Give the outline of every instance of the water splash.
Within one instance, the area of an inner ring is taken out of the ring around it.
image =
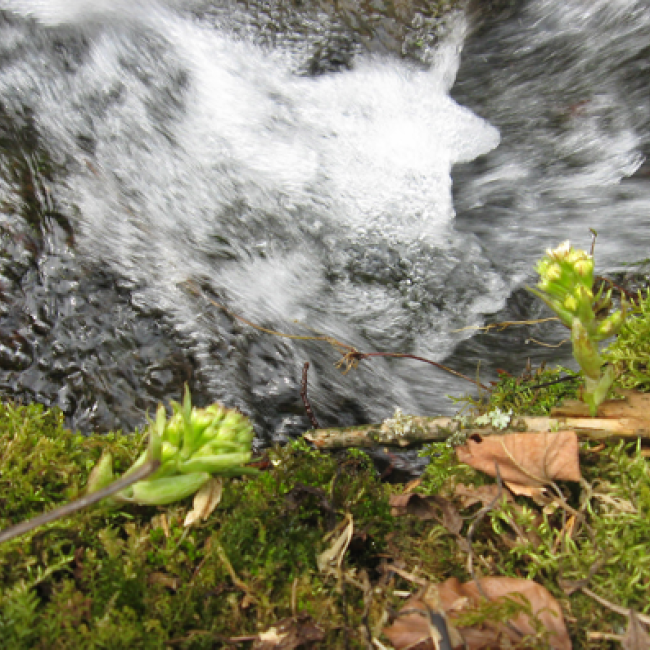
[[[127,286],[138,309],[164,314],[164,321],[187,345],[207,394],[256,414],[258,423],[279,431],[300,425],[299,380],[302,361],[310,360],[318,376],[312,397],[321,414],[341,420],[342,404],[348,404],[349,418],[378,418],[391,411],[396,403],[411,409],[421,408],[410,392],[412,371],[391,370],[385,362],[374,363],[365,373],[341,377],[332,366],[337,357],[327,346],[270,339],[231,320],[187,289],[195,285],[239,314],[268,327],[296,331],[292,320],[363,349],[397,350],[442,359],[463,335],[452,330],[480,319],[480,312],[506,298],[507,285],[486,263],[476,242],[454,231],[450,173],[453,165],[485,153],[498,144],[498,131],[446,95],[456,70],[465,27],[461,18],[428,67],[380,55],[359,56],[351,70],[314,78],[293,74],[299,66],[286,52],[267,49],[174,7],[146,2],[123,5],[99,2],[56,3],[4,0],[0,6],[37,18],[37,23],[7,23],[2,27],[22,54],[0,68],[0,86],[5,103],[15,114],[27,103],[43,142],[64,162],[64,171],[49,189],[74,230],[75,250],[83,264],[109,269]],[[429,410],[445,400],[439,386],[430,386]]]

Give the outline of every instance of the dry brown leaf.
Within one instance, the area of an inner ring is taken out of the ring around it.
[[[391,626],[384,629],[384,633],[396,650],[432,650],[438,647],[442,637],[440,631],[433,625],[426,605],[420,600],[416,598],[411,598],[400,611],[405,613],[399,616]]]
[[[260,633],[252,646],[252,650],[292,650],[308,643],[322,641],[324,637],[324,631],[306,614],[302,613],[295,617],[287,618],[278,622],[267,630]]]
[[[461,503],[463,508],[467,508],[480,502],[484,506],[488,505],[496,498],[500,491],[507,502],[512,502],[513,498],[509,491],[500,489],[498,485],[494,484],[485,485],[477,487],[473,486],[467,486],[463,484],[457,484],[455,488],[455,496],[459,497]]]
[[[184,527],[190,526],[200,520],[205,520],[214,510],[218,505],[222,496],[223,483],[221,478],[211,478],[196,494],[193,501],[193,509],[187,515],[184,522]]]
[[[396,516],[403,516],[407,514],[414,515],[423,520],[427,520],[434,519],[440,521],[452,534],[458,534],[462,527],[463,521],[454,505],[448,500],[437,495],[428,496],[424,496],[414,493],[408,493],[400,495],[391,495],[389,502],[391,509],[391,515]]]
[[[429,585],[427,589],[407,601],[400,611],[399,615],[391,626],[382,630],[397,650],[438,650],[447,633],[447,643],[442,647],[462,647],[463,640],[459,633],[447,622],[445,613],[441,608],[438,585]]]
[[[638,618],[637,613],[631,609],[628,618],[628,626],[626,632],[621,640],[621,644],[624,650],[648,650],[650,647],[650,636]]]
[[[400,611],[400,615],[390,627],[383,631],[397,650],[433,650],[437,648],[435,641],[441,627],[435,623],[442,617],[446,622],[451,647],[455,649],[465,646],[469,650],[480,650],[490,648],[516,647],[523,635],[535,635],[535,628],[526,614],[520,613],[509,622],[512,627],[502,623],[485,622],[475,627],[457,629],[454,625],[454,620],[459,614],[471,610],[484,601],[475,582],[461,583],[454,577],[441,584],[429,586],[425,593],[410,599]],[[549,633],[550,647],[554,650],[571,650],[571,643],[559,605],[553,597],[544,587],[528,580],[505,577],[489,577],[481,579],[481,587],[490,600],[497,601],[508,597],[520,603],[524,598],[528,603],[533,614]],[[634,646],[629,650],[638,650]]]
[[[459,460],[491,476],[496,476],[495,466],[498,465],[502,480],[514,491],[530,488],[540,488],[555,480],[564,480],[577,481],[581,480],[578,453],[578,440],[574,430],[549,433],[514,433],[501,435],[481,436],[475,435],[470,438],[466,445],[456,448],[457,456]]]
[[[551,647],[555,650],[571,650],[571,642],[565,626],[561,609],[554,597],[543,587],[535,582],[523,579],[496,576],[483,578],[480,582],[481,588],[490,600],[497,601],[504,598],[513,598],[517,601],[522,595],[529,603],[533,613],[549,632]],[[443,608],[453,620],[454,615],[469,608],[473,608],[483,600],[475,581],[462,584],[455,578],[450,578],[439,586],[440,598]],[[521,639],[513,630],[502,624],[488,625],[484,624],[480,629],[465,628],[459,630],[471,650],[476,650],[487,647],[504,636],[514,641]],[[525,614],[521,613],[510,621],[522,634],[529,635],[535,634],[535,628]]]

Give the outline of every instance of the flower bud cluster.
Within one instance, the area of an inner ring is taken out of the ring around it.
[[[127,472],[125,476],[144,464],[150,455],[160,461],[160,467],[147,479],[136,483],[115,495],[114,500],[150,505],[162,505],[174,502],[194,494],[214,475],[231,476],[256,473],[255,469],[244,466],[251,459],[251,446],[254,435],[253,429],[248,419],[236,411],[226,409],[217,403],[200,410],[192,406],[190,394],[186,387],[183,405],[172,402],[173,414],[169,419],[162,404],[158,408],[155,422],[151,423],[149,432],[150,440],[149,451],[144,452]],[[99,489],[112,480],[111,460],[103,459],[102,477],[96,474],[89,492]]]
[[[605,398],[614,378],[610,368],[603,371],[603,362],[598,349],[598,342],[617,334],[625,320],[626,304],[622,302],[621,310],[609,314],[604,318],[597,318],[599,313],[608,309],[611,304],[611,289],[603,295],[602,289],[595,297],[593,292],[594,264],[592,256],[581,250],[574,249],[566,240],[554,250],[549,249],[536,266],[540,279],[536,288],[530,290],[541,299],[554,311],[565,326],[571,329],[574,356],[585,376],[583,398],[590,408],[591,416],[596,415],[598,406]]]
[[[624,322],[626,307],[623,303],[621,312],[615,312],[602,319],[597,319],[596,314],[603,306],[611,304],[611,289],[605,293],[593,294],[594,270],[594,262],[592,256],[581,250],[572,248],[569,241],[565,241],[554,250],[549,249],[536,266],[540,279],[536,289],[530,290],[539,297],[555,312],[566,327],[573,329],[575,318],[579,320],[591,341],[596,342],[601,341],[616,334]]]

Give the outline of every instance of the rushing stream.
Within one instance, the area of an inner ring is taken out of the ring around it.
[[[183,382],[189,382],[198,401],[219,400],[251,415],[262,438],[280,439],[309,427],[300,396],[303,363],[310,361],[309,396],[322,424],[343,425],[387,417],[396,407],[426,414],[450,409],[446,394],[465,392],[470,385],[415,361],[371,359],[344,375],[334,365],[341,353],[327,340],[289,339],[254,329],[232,314],[273,331],[334,339],[365,352],[392,351],[424,356],[473,373],[480,358],[487,377],[496,364],[515,370],[540,352],[524,342],[531,332],[476,336],[468,328],[489,319],[534,316],[541,311],[521,290],[543,248],[568,237],[588,247],[590,227],[598,230],[598,268],[611,270],[648,256],[650,188],[642,167],[650,136],[650,88],[645,81],[650,63],[648,1],[535,0],[476,20],[457,10],[440,19],[425,2],[363,9],[294,8],[291,2],[55,0],[0,0],[0,393],[62,407],[71,425],[83,430],[139,426],[158,400],[178,397]]]

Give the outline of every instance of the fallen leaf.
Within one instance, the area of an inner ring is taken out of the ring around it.
[[[396,650],[433,650],[462,647],[463,639],[455,629],[447,624],[445,613],[441,608],[438,585],[429,585],[429,587],[417,596],[412,597],[408,600],[391,626],[382,630]]]
[[[354,527],[353,519],[351,514],[347,513],[344,521],[340,523],[334,531],[326,537],[333,539],[331,546],[325,551],[317,556],[317,565],[321,573],[338,575],[338,571],[341,567],[345,553],[352,538]]]
[[[427,606],[418,599],[414,598],[409,600],[401,610],[405,614],[398,617],[390,627],[383,629],[384,633],[396,650],[426,650],[438,648],[442,639],[442,634],[432,621]]]
[[[628,626],[626,632],[621,640],[621,644],[624,650],[648,650],[650,647],[650,636],[639,620],[635,610],[630,610],[628,618]]]
[[[459,497],[461,503],[463,508],[467,508],[480,502],[484,506],[491,504],[500,492],[507,502],[512,502],[513,498],[509,491],[504,490],[500,490],[499,486],[495,484],[483,485],[478,487],[472,486],[467,486],[463,484],[457,484],[455,488],[455,496]]]
[[[206,520],[218,505],[222,496],[223,483],[221,478],[211,478],[196,494],[193,501],[193,509],[187,515],[184,522],[184,527],[188,527],[200,520]]]
[[[414,493],[408,493],[399,495],[391,495],[389,502],[391,509],[391,515],[395,516],[414,515],[423,520],[435,519],[441,522],[445,528],[454,534],[458,534],[462,527],[463,521],[452,502],[438,495],[424,496]]]
[[[553,596],[542,586],[532,581],[516,578],[495,576],[480,579],[481,590],[493,601],[509,598],[517,601],[522,597],[528,601],[533,615],[540,621],[549,632],[550,647],[556,650],[571,650],[571,642],[565,626],[561,608]],[[439,586],[440,600],[443,607],[452,621],[455,615],[465,610],[474,608],[484,600],[475,581],[462,584],[455,578],[450,578]],[[506,625],[499,623],[490,624],[486,622],[479,628],[463,628],[459,630],[470,650],[486,648],[499,639],[508,638],[514,641],[520,640],[520,635]],[[535,628],[526,613],[520,613],[509,623],[525,635],[535,635]]]
[[[527,614],[521,612],[507,623],[486,621],[473,627],[457,628],[454,623],[460,614],[473,610],[485,601],[475,582],[461,583],[454,577],[438,585],[430,585],[425,592],[408,600],[392,625],[383,631],[397,650],[436,650],[444,644],[436,645],[439,633],[444,640],[447,631],[447,647],[474,650],[497,648],[516,647],[523,635],[534,635],[536,631]],[[517,602],[527,601],[531,612],[549,633],[550,647],[554,650],[571,650],[571,643],[558,603],[545,588],[531,581],[506,577],[487,577],[480,580],[482,589],[491,601],[500,601],[507,597]],[[446,625],[440,624],[441,619]]]
[[[562,431],[551,433],[519,433],[485,436],[474,435],[468,440],[467,444],[456,448],[458,460],[492,476],[496,476],[496,465],[498,465],[501,478],[513,492],[531,494],[526,488],[540,488],[555,480],[581,481],[578,453],[578,440],[574,431]]]
[[[308,643],[322,641],[324,637],[324,632],[307,614],[301,613],[296,617],[287,618],[278,622],[267,630],[260,633],[252,646],[252,650],[292,650]]]

